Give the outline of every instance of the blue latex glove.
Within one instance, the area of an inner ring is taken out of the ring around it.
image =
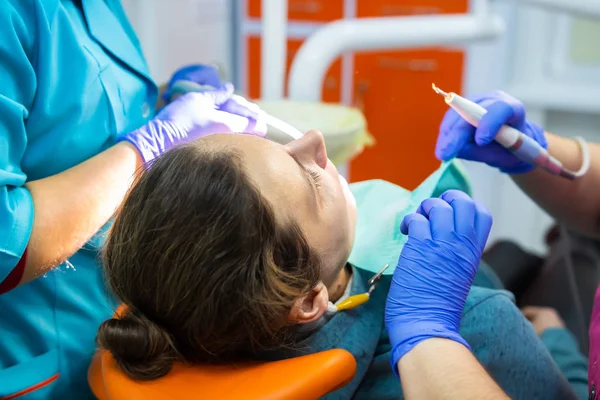
[[[512,153],[493,141],[502,125],[512,126],[533,139],[547,150],[547,141],[543,129],[538,125],[526,120],[525,108],[520,101],[501,91],[497,91],[470,99],[489,111],[483,117],[477,129],[460,117],[454,110],[450,109],[445,115],[441,124],[435,152],[438,159],[445,161],[455,157],[474,161],[483,162],[493,167],[499,168],[504,173],[515,174],[529,172],[535,167],[516,158]]]
[[[492,225],[492,217],[486,208],[462,192],[451,189],[438,198],[433,198],[423,201],[416,213],[407,215],[401,225],[401,232],[409,236],[400,256],[397,267],[393,276],[385,311],[385,321],[392,347],[391,364],[397,375],[397,362],[417,344],[429,338],[447,338],[468,346],[458,332],[463,309]]]
[[[246,133],[264,137],[267,129],[265,121],[258,107],[237,96],[233,96],[233,88],[232,84],[226,84],[221,89],[187,94],[179,98],[161,110],[156,117],[140,128],[122,136],[118,140],[130,142],[137,148],[145,162],[149,162],[176,145],[186,143],[210,134],[221,133]]]
[[[173,94],[172,89],[175,82],[182,80],[190,81],[209,88],[215,88],[222,89],[223,87],[217,68],[209,65],[196,64],[198,65],[190,65],[182,68],[175,72],[175,73],[171,78],[165,91],[162,96],[165,103],[169,103]]]

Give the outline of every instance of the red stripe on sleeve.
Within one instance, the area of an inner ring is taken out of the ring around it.
[[[5,293],[13,289],[18,286],[24,274],[25,267],[27,258],[27,247],[18,263],[8,276],[0,284],[0,294]]]

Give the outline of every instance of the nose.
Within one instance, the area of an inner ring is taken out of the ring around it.
[[[301,163],[303,164],[316,163],[321,168],[325,169],[327,165],[328,160],[324,138],[320,131],[312,130],[307,132],[304,136],[291,142],[285,146],[289,154]]]

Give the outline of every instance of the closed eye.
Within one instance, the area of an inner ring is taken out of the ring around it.
[[[322,179],[321,174],[313,170],[308,170],[308,172],[315,185],[315,186],[318,190],[321,186]]]
[[[316,171],[311,169],[306,168],[294,155],[288,153],[289,156],[295,161],[299,168],[302,172],[306,179],[308,184],[311,188],[315,197],[318,202],[320,191],[320,185],[322,178],[320,174]]]

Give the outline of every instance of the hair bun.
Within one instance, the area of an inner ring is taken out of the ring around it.
[[[172,339],[165,331],[155,324],[142,316],[129,312],[121,319],[110,319],[101,324],[98,333],[97,342],[100,347],[111,352],[121,369],[130,377],[137,380],[150,380],[159,378],[167,374],[172,368],[174,362],[178,357]]]

